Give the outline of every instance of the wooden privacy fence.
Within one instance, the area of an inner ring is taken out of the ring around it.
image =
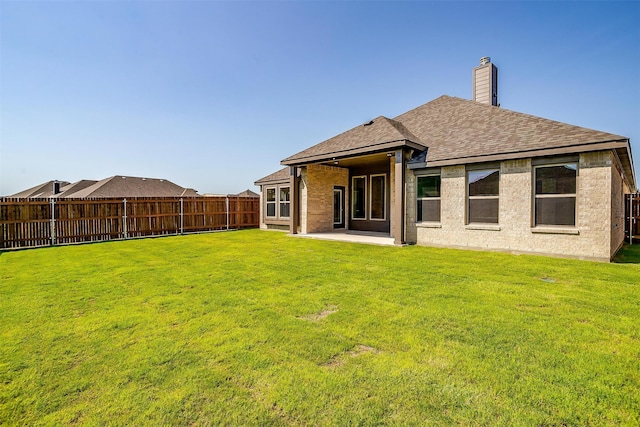
[[[634,194],[627,194],[625,202],[625,240],[631,244],[640,242],[640,193],[636,193]]]
[[[174,234],[259,227],[259,197],[222,197],[164,197],[73,199],[28,199],[0,198],[0,220],[1,234],[0,249],[43,246]]]

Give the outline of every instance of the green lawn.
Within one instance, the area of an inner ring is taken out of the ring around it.
[[[415,247],[384,247],[294,238],[279,232],[245,231],[102,243],[0,253],[0,425],[257,425],[264,426],[383,425],[502,425],[507,426],[640,425],[640,255],[634,247],[619,255],[626,264],[607,264],[541,257]]]

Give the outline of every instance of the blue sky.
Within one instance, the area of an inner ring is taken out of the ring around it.
[[[504,108],[630,137],[637,170],[640,162],[640,2],[324,2],[266,1],[256,2],[168,1],[0,1],[0,194],[11,194],[51,179],[72,181],[122,175],[164,178],[203,193],[231,193],[254,187],[252,182],[280,168],[281,159],[380,115],[394,117],[444,94],[471,99],[471,71],[483,56],[490,56],[499,69],[499,101]]]

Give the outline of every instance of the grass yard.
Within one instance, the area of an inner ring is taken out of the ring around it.
[[[279,232],[246,231],[103,243],[0,253],[0,425],[237,425],[282,426],[369,425],[636,426],[640,424],[640,254],[635,246],[620,255],[625,264],[606,264],[540,257],[416,247],[384,247],[294,238]]]

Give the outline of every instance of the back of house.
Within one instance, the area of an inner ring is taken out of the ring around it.
[[[444,95],[394,118],[379,117],[286,158],[281,163],[286,167],[255,182],[261,189],[261,227],[305,234],[344,231],[376,232],[393,237],[396,244],[411,244],[530,253],[609,261],[624,243],[625,195],[636,190],[636,184],[629,137],[563,123],[501,108],[498,99],[498,70],[488,57],[484,57],[472,76],[473,101]]]

